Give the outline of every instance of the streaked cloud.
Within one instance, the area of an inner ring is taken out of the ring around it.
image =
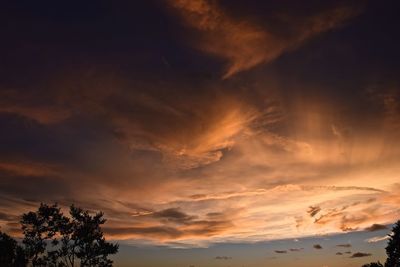
[[[369,253],[357,252],[353,254],[350,258],[354,258],[367,257],[371,256],[373,254]]]
[[[353,246],[350,244],[339,244],[335,246],[340,247],[349,248]]]
[[[304,250],[304,248],[293,248],[289,249],[291,252],[298,252]]]
[[[233,258],[229,256],[228,256],[216,256],[215,259],[218,260],[229,260]]]
[[[35,98],[33,93],[21,95],[15,90],[0,90],[0,112],[6,113],[17,114],[27,117],[31,118],[41,123],[46,124],[50,124],[59,122],[64,120],[68,118],[72,115],[70,109],[65,109],[56,105],[44,105],[40,103],[31,102]]]
[[[346,20],[355,15],[358,11],[352,8],[346,7],[340,7],[301,19],[283,16],[282,21],[288,24],[291,34],[286,36],[275,31],[269,30],[262,26],[256,24],[250,20],[245,18],[240,19],[232,17],[219,6],[217,2],[205,0],[170,0],[169,2],[173,7],[177,9],[187,25],[199,31],[199,37],[196,43],[197,48],[211,54],[215,55],[224,59],[229,63],[222,78],[226,79],[238,73],[252,68],[263,63],[268,63],[274,60],[287,51],[293,50],[316,35],[339,26]],[[284,31],[288,32],[288,28]]]
[[[400,188],[398,181],[400,149],[397,144],[400,136],[398,109],[399,89],[396,85],[374,84],[368,80],[354,87],[335,77],[333,85],[313,72],[311,81],[306,77],[297,77],[289,65],[299,63],[298,57],[291,61],[289,51],[297,50],[301,58],[303,44],[329,29],[338,29],[358,12],[351,7],[316,8],[308,15],[276,17],[284,25],[268,27],[269,17],[262,21],[246,12],[237,16],[220,2],[175,0],[169,2],[191,30],[198,30],[197,48],[227,61],[224,79],[261,64],[272,62],[287,52],[288,64],[271,72],[225,81],[215,78],[192,77],[193,73],[174,73],[173,66],[166,72],[132,76],[95,67],[84,71],[81,67],[71,73],[60,70],[59,76],[32,88],[14,86],[10,89],[0,88],[0,224],[4,229],[15,230],[15,217],[34,208],[40,201],[57,202],[64,207],[74,203],[90,210],[103,210],[108,219],[106,233],[109,237],[129,243],[181,247],[205,247],[221,242],[250,243],[279,239],[298,240],[304,237],[326,236],[345,232],[377,230],[397,219]],[[302,55],[312,62],[332,48],[324,46],[323,52]],[[284,251],[288,253],[302,250],[289,244]],[[335,50],[347,49],[335,44]],[[316,77],[325,81],[313,82]]]
[[[365,228],[366,231],[370,231],[370,232],[382,230],[388,229],[386,225],[377,224],[373,224],[369,227]]]
[[[365,242],[370,243],[374,243],[383,241],[389,239],[389,236],[387,235],[385,236],[377,236],[366,239]]]

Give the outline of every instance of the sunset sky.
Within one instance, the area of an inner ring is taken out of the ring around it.
[[[113,259],[117,267],[241,267],[282,266],[305,267],[354,267],[385,258],[386,235],[394,222],[400,218],[400,21],[398,1],[178,0],[135,0],[43,1],[20,0],[2,3],[0,12],[0,229],[16,237],[20,234],[19,215],[37,207],[40,202],[59,203],[64,209],[73,203],[91,211],[104,211],[107,222],[104,227],[107,238],[120,244],[120,251]]]

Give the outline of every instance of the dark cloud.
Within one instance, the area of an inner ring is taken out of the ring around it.
[[[220,260],[229,260],[233,258],[229,256],[228,256],[216,256],[215,259]]]
[[[369,227],[365,228],[366,231],[370,231],[371,232],[376,231],[383,230],[387,229],[387,226],[385,225],[378,224],[374,224]]]
[[[207,213],[207,216],[210,217],[219,217],[224,215],[224,213],[220,212],[210,212],[212,213]]]
[[[176,208],[170,208],[168,209],[167,209],[159,211],[152,213],[152,215],[151,216],[169,221],[172,221],[181,224],[190,223],[193,219],[197,218],[194,216],[190,216]]]
[[[47,176],[41,177],[21,176],[5,176],[3,175],[0,181],[0,190],[1,194],[14,197],[23,196],[26,200],[38,202],[43,201],[60,198],[64,195],[74,195],[73,191],[70,184],[66,181],[57,177]]]
[[[341,252],[337,252],[336,255],[343,255],[343,253]]]
[[[276,250],[273,252],[280,254],[286,254],[287,252],[287,250]]]
[[[314,247],[312,248],[317,249],[322,249],[322,246],[320,244],[316,244],[312,246]]]
[[[310,206],[308,210],[306,211],[311,215],[309,216],[313,217],[322,210],[321,209],[321,208],[317,206]]]
[[[365,257],[371,256],[373,254],[369,253],[357,252],[353,254],[350,258],[354,258]]]
[[[186,231],[188,232],[186,233],[197,236],[212,236],[223,233],[227,230],[231,229],[234,225],[232,221],[226,220],[198,220],[190,223],[189,226],[190,229]]]
[[[339,244],[335,246],[340,247],[348,248],[353,246],[350,244]]]
[[[234,225],[229,221],[217,221],[197,220],[189,221],[185,220],[183,225],[178,224],[174,227],[166,225],[166,221],[161,221],[162,225],[157,226],[131,227],[110,227],[105,229],[106,233],[117,237],[124,238],[128,237],[130,238],[134,238],[142,236],[151,239],[168,239],[173,240],[178,238],[187,237],[211,237],[215,235],[220,234],[231,228]],[[147,215],[143,216],[143,218],[146,219]],[[170,216],[169,212],[166,213]]]
[[[298,252],[303,250],[305,248],[293,248],[289,249],[291,252]]]
[[[6,221],[13,222],[19,219],[18,218],[18,217],[15,216],[7,213],[1,212],[0,213],[0,220],[2,221]]]
[[[153,238],[166,239],[164,238],[173,239],[183,236],[184,233],[176,228],[164,226],[155,226],[153,227],[112,227],[114,228],[106,227],[104,229],[105,233],[109,234],[113,236],[118,236],[122,237],[125,236],[134,237],[143,236]]]

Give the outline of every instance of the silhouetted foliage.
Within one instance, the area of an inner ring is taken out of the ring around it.
[[[42,203],[36,212],[30,212],[23,214],[21,223],[24,236],[23,243],[25,247],[28,258],[31,260],[33,266],[58,266],[57,261],[57,249],[55,248],[59,243],[58,237],[60,222],[67,219],[62,214],[60,210],[56,204],[49,206]],[[50,243],[54,249],[49,249],[47,248]]]
[[[34,267],[40,266],[57,267],[75,266],[79,263],[80,267],[92,266],[107,267],[112,266],[112,261],[107,257],[118,252],[118,245],[106,242],[100,226],[106,221],[103,217],[103,213],[99,212],[92,216],[89,212],[73,206],[70,207],[70,217],[64,216],[57,204],[50,206],[42,203],[36,212],[30,212],[22,216],[21,224],[24,235],[23,243],[26,249],[26,253],[31,262]]]
[[[389,236],[388,244],[386,248],[387,258],[385,265],[385,267],[399,267],[400,265],[400,219],[395,225],[392,230],[392,232]]]
[[[23,248],[19,246],[15,240],[8,235],[4,233],[0,232],[0,266],[9,267],[22,267],[26,266],[27,262]]]
[[[105,267],[112,266],[112,262],[107,256],[118,252],[118,245],[107,242],[106,241],[100,226],[107,221],[103,218],[103,213],[99,212],[92,216],[88,212],[76,207],[72,206],[70,208],[71,221],[64,230],[62,245],[62,250],[67,257],[73,263],[76,256],[80,261],[80,266],[96,266]]]
[[[378,262],[374,262],[367,264],[365,264],[361,267],[383,267],[383,266],[379,261]]]
[[[379,261],[363,265],[362,267],[384,267],[382,266],[389,267],[400,267],[400,219],[394,226],[391,233],[387,236],[389,236],[388,244],[386,248],[387,259],[386,260],[385,265],[381,264]]]

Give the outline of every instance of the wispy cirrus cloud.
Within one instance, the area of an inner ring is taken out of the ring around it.
[[[336,111],[334,103],[327,101],[322,105],[314,99],[299,100],[295,97],[289,101],[274,96],[262,98],[254,91],[225,88],[222,81],[217,85],[164,82],[165,91],[159,91],[147,81],[131,87],[123,82],[109,82],[99,73],[93,76],[78,76],[80,86],[68,85],[69,77],[59,82],[60,86],[24,95],[16,89],[1,101],[9,106],[40,108],[50,113],[55,105],[59,111],[66,110],[70,117],[50,120],[16,109],[0,112],[2,126],[0,150],[1,193],[6,199],[1,199],[4,227],[9,223],[8,219],[32,208],[38,199],[56,201],[66,206],[73,202],[93,210],[104,210],[109,219],[106,233],[115,239],[128,240],[144,240],[153,244],[188,246],[206,246],[216,241],[253,242],[286,238],[294,238],[362,230],[374,224],[384,225],[394,222],[399,199],[398,186],[392,184],[398,180],[397,147],[386,147],[383,142],[386,132],[381,130],[379,120],[372,121],[373,129],[364,129],[363,120],[346,121],[332,116]],[[378,116],[390,116],[380,97],[374,99]],[[42,95],[51,100],[51,104],[41,101]],[[24,195],[23,203],[16,197]],[[94,191],[98,194],[83,193]]]
[[[385,236],[377,236],[366,239],[365,242],[370,243],[374,243],[384,241],[390,238],[389,237],[388,235]]]
[[[177,9],[187,25],[197,30],[201,34],[196,43],[196,45],[199,49],[222,58],[228,62],[228,66],[223,76],[226,79],[238,73],[252,68],[263,63],[268,63],[274,60],[287,51],[293,50],[311,38],[321,33],[337,27],[349,18],[353,16],[359,12],[353,8],[347,7],[341,7],[308,17],[304,19],[292,18],[286,16],[284,21],[292,33],[288,36],[267,29],[244,18],[240,19],[231,16],[221,7],[215,1],[201,0],[170,0],[169,2],[173,7]]]

